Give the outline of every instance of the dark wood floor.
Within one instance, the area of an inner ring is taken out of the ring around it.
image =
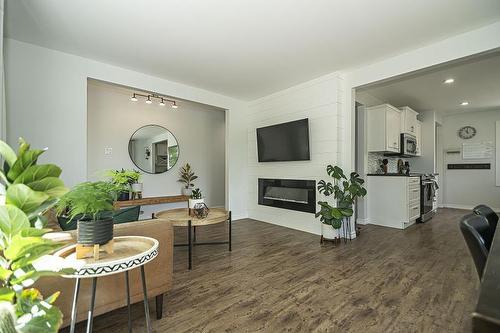
[[[404,231],[374,226],[364,226],[359,238],[345,245],[319,244],[319,237],[305,233],[253,220],[244,220],[233,223],[233,253],[227,252],[225,245],[196,247],[194,257],[194,270],[186,270],[186,249],[175,248],[174,289],[165,296],[164,319],[152,321],[155,332],[401,332],[470,332],[470,315],[475,305],[479,283],[473,264],[456,223],[465,211],[444,209],[429,223],[416,225]],[[120,309],[94,319],[94,332],[125,332],[127,327],[126,309]],[[142,303],[133,305],[134,332],[145,332]],[[212,229],[198,230],[199,239],[213,239],[218,230]]]

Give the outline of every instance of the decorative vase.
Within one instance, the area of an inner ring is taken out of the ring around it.
[[[81,244],[92,245],[98,244],[101,245],[108,243],[109,241],[113,239],[113,218],[107,218],[109,219],[95,220],[79,220],[77,224],[77,243]]]
[[[196,204],[200,203],[204,203],[204,198],[198,199],[191,199],[190,197],[189,202],[189,208],[192,209],[194,208]]]
[[[186,188],[187,187],[183,187],[182,190],[182,194],[186,196],[191,196],[193,189],[192,187]]]
[[[326,225],[328,224],[321,223],[321,229],[323,238],[327,240],[334,240],[340,238],[340,234],[339,229],[335,229],[330,225]]]
[[[130,193],[127,191],[121,191],[123,192],[119,192],[118,195],[117,200],[120,201],[125,201],[130,199]]]

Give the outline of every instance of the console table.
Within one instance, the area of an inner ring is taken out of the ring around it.
[[[187,235],[188,239],[188,244],[174,244],[174,246],[188,246],[188,269],[192,270],[192,249],[194,245],[211,245],[228,244],[229,251],[231,251],[232,232],[231,227],[231,212],[221,208],[211,208],[207,216],[201,219],[189,215],[189,209],[185,208],[180,208],[160,212],[154,215],[154,217],[164,221],[170,223],[175,227],[188,227],[188,231]],[[227,222],[228,222],[228,241],[210,242],[196,242],[196,227]],[[195,232],[192,238],[192,228]]]
[[[117,209],[128,207],[137,206],[153,205],[169,203],[184,202],[188,202],[190,196],[180,195],[174,196],[168,196],[150,197],[139,199],[119,201],[114,201],[114,208]]]

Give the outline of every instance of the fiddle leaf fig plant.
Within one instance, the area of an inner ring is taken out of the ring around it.
[[[343,218],[350,218],[353,214],[353,204],[358,197],[364,197],[367,193],[366,189],[363,187],[364,181],[356,172],[352,172],[348,178],[340,167],[336,166],[328,165],[326,169],[328,175],[333,178],[333,182],[322,180],[318,182],[317,188],[320,193],[327,197],[333,195],[335,200],[335,205],[330,204],[328,201],[318,201],[318,205],[320,206],[320,211],[315,214],[317,219],[319,216],[321,222],[325,224],[330,225],[335,229],[341,229]]]
[[[178,182],[179,182],[183,183],[185,188],[188,189],[194,186],[194,185],[193,181],[197,179],[199,177],[197,176],[196,176],[189,163],[186,163],[185,165],[180,168]]]
[[[62,312],[53,305],[58,296],[59,291],[45,299],[32,285],[42,276],[65,274],[72,273],[72,269],[62,268],[61,263],[57,258],[49,255],[66,244],[59,242],[55,242],[45,236],[51,229],[44,229],[46,221],[44,214],[56,204],[59,198],[67,189],[59,178],[62,169],[52,164],[37,165],[38,157],[46,150],[31,150],[28,143],[21,139],[17,155],[12,148],[4,142],[0,140],[0,154],[4,161],[4,166],[0,170],[0,186],[3,190],[0,194],[1,201],[0,206],[0,332],[57,332],[62,322]]]

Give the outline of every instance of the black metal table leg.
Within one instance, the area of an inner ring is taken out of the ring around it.
[[[231,211],[229,211],[229,216],[228,220],[229,224],[229,251],[232,251],[232,218]]]
[[[97,277],[93,277],[92,280],[91,299],[88,314],[87,324],[87,328],[86,332],[88,333],[92,332],[93,320],[93,316],[95,301],[96,287],[97,281]]]
[[[131,317],[131,310],[130,297],[129,278],[129,271],[126,271],[125,273],[126,285],[127,305],[128,315],[128,332],[130,333],[132,332]]]
[[[145,274],[144,265],[140,266],[141,271],[142,285],[143,289],[144,299],[144,306],[145,310],[146,322],[147,332],[149,333],[151,332],[151,328],[149,310],[146,281]]]
[[[77,304],[79,291],[80,285],[80,278],[76,278],[74,293],[72,305],[71,318],[71,320],[70,333],[74,333],[75,329],[77,313]]]
[[[194,226],[193,229],[193,244],[196,243],[196,226]]]
[[[188,222],[188,269],[191,270],[192,268],[192,235],[191,237],[192,222],[190,219]]]

